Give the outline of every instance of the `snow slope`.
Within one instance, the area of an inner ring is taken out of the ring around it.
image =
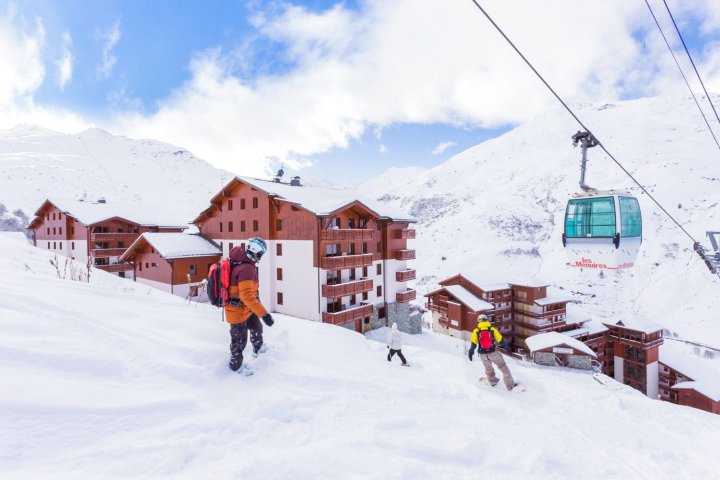
[[[114,135],[99,129],[90,129],[75,135],[62,134],[34,126],[19,126],[13,129],[0,131],[0,202],[10,210],[21,209],[30,217],[46,198],[50,198],[68,205],[84,195],[89,202],[104,196],[110,205],[117,204],[137,205],[138,211],[148,204],[163,204],[171,216],[183,218],[188,222],[207,206],[209,199],[235,175],[216,168],[182,148],[151,140],[136,140]]]
[[[580,149],[573,149],[570,138],[579,128],[565,111],[552,111],[499,137],[464,151],[436,167],[409,178],[398,178],[397,172],[361,186],[381,200],[408,211],[418,220],[416,247],[419,295],[434,290],[439,280],[461,272],[493,282],[522,281],[537,277],[569,292],[580,305],[569,307],[603,321],[638,318],[659,323],[682,338],[720,348],[720,327],[717,320],[720,309],[720,278],[711,274],[692,250],[692,242],[663,214],[599,148],[590,149],[587,182],[598,189],[625,188],[638,195],[644,217],[643,244],[635,267],[629,271],[605,272],[567,268],[561,241],[565,204],[572,193],[578,191]],[[577,113],[616,158],[668,209],[693,237],[709,246],[704,231],[720,228],[720,155],[691,98],[653,98],[608,104],[577,106]]]
[[[716,450],[720,416],[652,400],[603,376],[509,362],[511,370],[528,390],[511,392],[478,383],[482,364],[466,360],[462,343],[430,333],[404,338],[410,369],[385,361],[384,329],[364,337],[348,330],[280,315],[265,337],[275,348],[257,359],[248,359],[257,373],[243,378],[226,369],[228,334],[218,311],[100,272],[92,272],[90,284],[58,279],[47,252],[30,247],[20,234],[0,234],[0,470],[3,479],[159,478],[334,479],[340,478],[431,479],[486,478],[713,478],[720,468]]]

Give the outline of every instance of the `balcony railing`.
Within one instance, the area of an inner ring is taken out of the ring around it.
[[[373,305],[365,305],[337,312],[323,312],[322,317],[324,323],[330,323],[338,325],[365,318],[372,316],[373,312]]]
[[[403,249],[401,250],[396,250],[395,255],[395,259],[401,261],[408,260],[412,260],[416,258],[416,254],[415,250]]]
[[[107,272],[112,272],[129,271],[133,270],[133,265],[128,263],[120,263],[122,264],[100,265],[94,265],[94,267]]]
[[[416,231],[413,229],[398,229],[400,230],[396,230],[396,238],[399,239],[415,239],[416,237]]]
[[[120,256],[126,252],[127,248],[108,248],[104,249],[92,249],[93,254],[96,258],[101,257],[109,257]]]
[[[91,233],[91,241],[96,241],[100,242],[105,241],[125,241],[132,242],[140,236],[140,233]]]
[[[325,229],[321,231],[321,240],[330,240],[334,241],[341,240],[358,240],[371,239],[373,238],[374,230],[368,229]]]
[[[415,299],[416,297],[416,291],[412,289],[408,289],[408,290],[401,292],[397,292],[396,295],[396,301],[399,302],[408,302]]]
[[[371,291],[373,288],[373,281],[369,279],[354,281],[333,285],[322,285],[322,297],[331,298],[337,298]]]
[[[435,304],[427,304],[427,306],[428,310],[435,311],[439,313],[445,314],[448,310],[448,307],[446,306]]]
[[[413,269],[406,269],[408,270],[397,271],[396,274],[396,281],[399,282],[404,282],[416,279],[416,271]]]
[[[347,255],[328,257],[321,257],[321,268],[328,270],[338,270],[348,268],[363,267],[372,265],[372,254],[362,254],[358,255]]]

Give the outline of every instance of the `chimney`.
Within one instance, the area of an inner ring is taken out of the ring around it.
[[[291,178],[290,185],[293,186],[301,186],[300,180],[300,176],[296,176]]]

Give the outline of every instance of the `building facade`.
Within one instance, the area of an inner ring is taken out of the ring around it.
[[[261,301],[269,310],[341,326],[361,332],[396,322],[403,332],[421,333],[420,313],[410,305],[417,293],[408,285],[417,275],[408,263],[415,258],[415,251],[408,247],[408,240],[415,239],[414,220],[400,213],[384,211],[356,199],[344,197],[344,191],[301,185],[298,180],[292,185],[280,182],[236,177],[211,199],[210,206],[193,221],[202,235],[219,245],[225,257],[234,246],[242,246],[251,237],[262,237],[268,245],[268,252],[259,264]]]

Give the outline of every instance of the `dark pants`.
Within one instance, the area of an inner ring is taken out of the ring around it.
[[[246,346],[248,338],[248,329],[250,332],[250,340],[254,351],[258,351],[263,343],[263,328],[260,319],[253,313],[246,321],[238,324],[231,324],[230,329],[231,342],[230,345],[230,357],[229,368],[234,371],[238,370],[243,362],[243,351]]]
[[[406,364],[407,362],[400,349],[396,350],[392,349],[390,349],[387,358],[390,362],[392,358],[396,353],[401,360],[402,364]]]

